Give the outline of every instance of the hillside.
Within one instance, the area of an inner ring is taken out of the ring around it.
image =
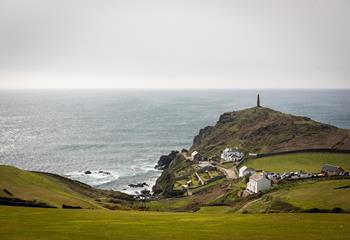
[[[114,203],[122,203],[132,199],[129,196],[125,194],[113,191],[99,190],[82,183],[65,178],[54,174],[34,172],[25,171],[11,166],[0,166],[0,205],[14,205],[40,207],[55,207],[60,208],[64,206],[68,208],[72,207],[79,208],[100,208],[107,207],[114,208],[119,207]]]
[[[350,131],[314,121],[309,118],[285,114],[268,108],[260,107],[251,108],[239,111],[229,112],[222,114],[215,126],[209,126],[200,130],[198,135],[194,139],[190,151],[198,151],[208,157],[218,156],[225,147],[238,147],[246,152],[267,153],[308,149],[327,149],[350,150]]]

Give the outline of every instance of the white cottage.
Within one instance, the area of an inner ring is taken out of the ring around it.
[[[226,161],[237,161],[235,162],[242,160],[244,157],[244,153],[238,150],[238,148],[232,149],[234,148],[228,148],[224,149],[221,155],[221,158]]]
[[[249,178],[249,182],[247,184],[247,190],[249,190],[251,192],[256,193],[269,189],[271,186],[271,180],[267,179],[264,173],[256,173]]]
[[[202,161],[205,159],[203,157],[199,152],[195,151],[193,152],[192,152],[191,156],[191,160],[194,161]]]
[[[239,170],[239,177],[243,177],[255,174],[256,173],[255,169],[251,168],[249,168],[246,166],[242,166]]]

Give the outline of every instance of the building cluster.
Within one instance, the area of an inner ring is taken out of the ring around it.
[[[325,164],[319,173],[307,173],[302,171],[290,172],[286,172],[282,174],[273,172],[266,172],[258,171],[252,168],[245,166],[240,167],[238,170],[238,178],[250,177],[246,188],[249,193],[258,193],[267,190],[271,187],[273,183],[277,184],[282,181],[288,181],[300,179],[304,179],[316,177],[333,176],[341,176],[350,174],[346,172],[340,167],[328,164]],[[221,155],[221,162],[232,162],[237,164],[235,165],[239,165],[245,157],[244,153],[237,148],[225,148]],[[213,161],[209,161],[204,157],[197,151],[193,151],[189,157],[191,161],[194,161],[199,163],[198,167],[200,171],[211,170],[217,166],[218,162]],[[255,153],[250,153],[248,155],[251,159],[259,156]]]
[[[238,162],[244,159],[244,153],[237,148],[227,148],[225,149],[224,149],[221,155],[221,159],[223,159],[225,161],[229,161]]]
[[[321,169],[320,173],[306,173],[302,171],[292,172],[280,174],[281,173],[267,172],[260,172],[246,166],[242,166],[239,170],[239,177],[249,177],[249,181],[247,184],[247,191],[251,193],[258,193],[269,189],[272,185],[272,182],[276,184],[283,180],[286,181],[292,180],[312,178],[316,177],[333,176],[342,176],[349,175],[349,173],[344,171],[341,167],[336,166],[328,164],[325,164]]]

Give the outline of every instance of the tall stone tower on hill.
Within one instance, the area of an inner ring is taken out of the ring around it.
[[[261,107],[260,102],[260,95],[258,93],[257,98],[257,107]]]

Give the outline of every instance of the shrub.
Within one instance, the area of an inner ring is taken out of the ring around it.
[[[291,204],[287,202],[283,201],[279,199],[278,199],[271,201],[271,205],[269,210],[275,210],[279,211],[288,212],[299,209],[297,208]]]

